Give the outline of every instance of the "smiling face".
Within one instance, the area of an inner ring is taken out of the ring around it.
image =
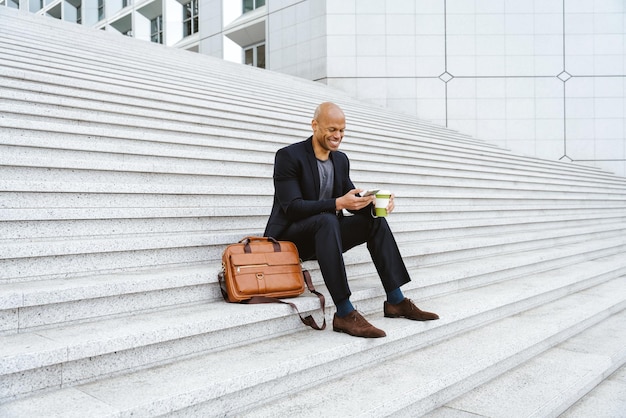
[[[313,147],[317,158],[321,160],[328,159],[330,152],[338,150],[340,144],[343,138],[345,129],[345,116],[340,107],[332,103],[322,103],[316,110],[312,123],[313,135]]]

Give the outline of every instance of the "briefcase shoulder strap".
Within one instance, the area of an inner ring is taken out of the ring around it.
[[[241,303],[253,304],[268,303],[280,303],[290,305],[298,314],[302,322],[306,325],[316,330],[323,330],[326,328],[325,307],[325,298],[323,294],[315,290],[310,274],[307,269],[302,270],[305,282],[309,291],[318,297],[323,317],[323,322],[321,326],[318,325],[314,318],[310,315],[303,318],[297,307],[294,303],[285,301],[277,298],[262,296],[255,296]],[[220,272],[218,275],[218,279],[221,284],[224,279],[224,273]],[[227,295],[223,286],[219,286],[224,298],[227,299]]]
[[[326,328],[325,307],[325,298],[323,294],[315,290],[310,274],[307,269],[303,269],[303,274],[305,282],[309,291],[317,296],[320,302],[320,307],[322,311],[323,318],[323,322],[321,326],[319,326],[311,314],[303,318],[297,307],[294,303],[275,298],[263,296],[255,296],[248,300],[241,303],[251,304],[268,303],[281,303],[290,305],[298,314],[303,324],[307,325],[316,330],[323,330]]]

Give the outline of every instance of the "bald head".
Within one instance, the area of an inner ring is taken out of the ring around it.
[[[319,120],[321,118],[331,117],[335,118],[336,117],[341,117],[345,119],[345,116],[341,108],[337,105],[331,102],[324,102],[317,106],[315,110],[313,120]]]

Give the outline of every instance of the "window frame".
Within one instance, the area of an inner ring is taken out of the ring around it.
[[[250,12],[257,9],[258,8],[265,6],[266,2],[266,0],[242,0],[242,13],[246,14],[244,13]],[[249,6],[245,3],[251,3]]]
[[[243,64],[253,66],[255,67],[265,69],[266,67],[266,42],[264,41],[259,43],[251,45],[247,47],[243,48],[242,52],[243,54]],[[263,47],[263,55],[262,66],[259,65],[259,48]],[[252,51],[252,62],[250,63],[247,62],[247,55],[246,57],[248,51]]]
[[[186,37],[190,36],[198,32],[198,28],[199,16],[198,12],[199,6],[199,0],[191,0],[183,5],[183,36]]]
[[[163,44],[163,31],[164,33],[163,24],[163,15],[159,15],[154,18],[150,20],[150,41],[156,43]],[[156,30],[154,29],[156,25]]]
[[[105,18],[105,4],[104,0],[98,0],[97,6],[97,10],[98,22],[101,21]]]

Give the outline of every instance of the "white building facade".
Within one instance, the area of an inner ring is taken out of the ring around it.
[[[199,36],[198,31],[199,26],[198,21],[199,0],[41,0],[0,0],[0,6],[12,7],[70,22],[81,24],[135,38],[194,51],[198,51]]]
[[[22,8],[68,20],[79,14],[81,23],[137,37],[187,49],[313,80],[344,90],[361,99],[446,126],[526,155],[598,166],[626,177],[626,8],[624,0],[190,0],[134,0],[72,0],[20,0]],[[18,0],[0,0],[0,5],[14,7]]]

